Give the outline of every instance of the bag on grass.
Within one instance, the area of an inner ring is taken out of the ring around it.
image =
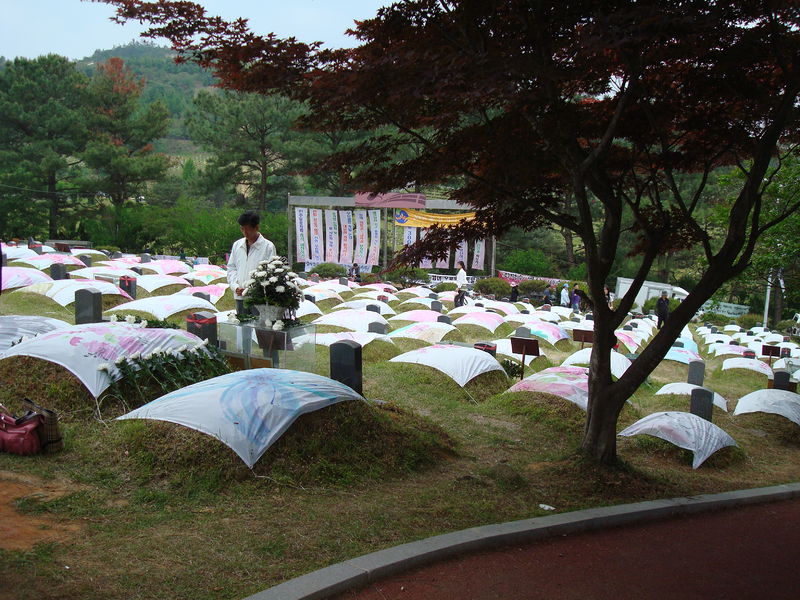
[[[42,425],[38,430],[42,451],[46,453],[50,453],[59,451],[63,449],[63,442],[58,421],[58,414],[54,411],[42,407],[37,404],[28,398],[23,398],[22,405],[24,409],[37,413],[42,417]]]
[[[41,449],[41,444],[37,430],[41,426],[43,417],[30,411],[21,417],[15,418],[0,404],[0,451],[23,455],[37,454]]]

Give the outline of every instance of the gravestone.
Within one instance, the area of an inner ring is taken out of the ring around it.
[[[782,347],[780,350],[780,358],[789,358],[791,355],[791,349],[787,347]]]
[[[316,301],[315,300],[315,296],[311,294],[304,294],[304,298],[309,301],[312,302]]]
[[[207,311],[200,311],[186,316],[186,330],[204,340],[208,339],[209,345],[218,346],[217,324],[217,319],[214,313]]]
[[[318,273],[312,273],[310,276],[311,281],[318,283],[320,282],[320,277]]]
[[[684,342],[679,340],[675,340],[677,341],[673,342],[672,347],[677,348],[683,348],[684,346]]]
[[[756,354],[754,350],[750,349],[743,351],[742,356],[743,358],[756,359]]]
[[[584,318],[585,320],[589,321],[593,321],[593,314],[591,313],[587,313]]]
[[[688,370],[687,383],[695,385],[702,386],[704,381],[705,361],[695,360],[688,363]]]
[[[485,342],[481,341],[479,342],[475,342],[473,345],[474,348],[488,353],[494,357],[496,356],[497,344],[490,342]]]
[[[529,297],[525,297],[521,300],[524,302],[530,304],[531,300]]]
[[[339,284],[345,286],[347,286],[349,289],[349,280],[345,277],[340,277],[339,280]]]
[[[713,392],[705,388],[696,388],[691,391],[690,412],[712,423],[713,405]]]
[[[383,323],[377,322],[373,322],[368,324],[368,332],[372,333],[376,333],[384,335],[388,333],[388,325]]]
[[[452,320],[450,316],[446,315],[439,315],[437,318],[437,322],[443,322],[441,323],[451,324]]]
[[[719,332],[718,331],[717,327],[713,326],[711,328],[711,334],[715,334]]]
[[[97,323],[102,321],[102,296],[101,292],[91,289],[78,289],[75,294],[74,311],[75,309],[75,324]]]
[[[119,287],[129,295],[135,300],[137,297],[137,287],[136,278],[128,276],[122,276],[119,280]]]
[[[358,393],[362,394],[362,346],[356,342],[351,340],[343,340],[330,345],[330,378],[340,382],[348,386]]]
[[[530,314],[530,311],[527,309],[522,309],[521,311],[520,309],[520,314]]]
[[[87,267],[91,267],[92,265],[92,257],[91,255],[87,255],[83,254],[85,255],[79,255],[77,258]]]
[[[634,322],[630,322],[629,324],[632,328],[637,329],[639,325],[638,323]]]
[[[788,370],[780,369],[774,370],[773,389],[775,389],[796,392],[797,386],[796,382],[791,382],[791,374]]]
[[[50,275],[53,280],[61,280],[68,279],[69,277],[66,270],[66,265],[62,264],[55,263],[50,266]]]
[[[474,306],[479,307],[484,307],[484,304],[479,302],[476,302],[474,305]]]
[[[142,253],[140,256],[140,264],[145,264],[151,262],[151,255],[148,253]]]
[[[622,327],[623,331],[632,331],[633,329],[634,328],[630,325],[625,325]]]
[[[110,257],[112,259],[118,259],[122,257],[122,253],[118,251],[116,251],[112,253]]]
[[[579,323],[583,320],[581,318],[577,316],[574,316],[570,318],[570,321],[573,322]]]
[[[299,277],[304,278],[302,279],[307,279],[308,273],[305,271],[301,271],[297,273]]]
[[[507,297],[503,297],[502,296],[501,301],[505,302],[509,302],[511,300]]]
[[[544,304],[539,310],[547,312],[551,311],[551,305],[549,304]]]
[[[434,293],[429,293],[428,296],[429,299],[434,299],[434,300],[438,298],[438,294]]]
[[[530,328],[522,326],[516,329],[514,335],[515,337],[526,338],[526,339],[531,338]]]
[[[130,271],[131,270],[138,274],[138,275],[142,275],[143,273],[142,268],[140,267],[131,267]]]
[[[380,314],[380,307],[376,305],[372,304],[366,305],[366,310]]]
[[[388,303],[389,299],[388,296],[382,295],[378,295],[376,298],[377,300],[381,302]]]
[[[195,292],[191,294],[193,295],[192,296],[200,298],[205,300],[211,303],[211,299],[210,294],[202,292]]]
[[[40,255],[43,254],[43,249],[41,244],[32,244],[34,245],[29,245],[29,249],[33,250],[36,254]]]
[[[438,301],[439,300],[435,300],[431,302],[431,310],[438,312],[442,312],[443,308],[442,302]]]

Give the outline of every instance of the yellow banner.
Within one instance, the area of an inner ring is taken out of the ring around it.
[[[455,214],[440,214],[421,211],[410,209],[401,209],[395,211],[395,222],[398,226],[427,228],[435,224],[450,227],[460,224],[463,221],[475,219],[475,212]]]

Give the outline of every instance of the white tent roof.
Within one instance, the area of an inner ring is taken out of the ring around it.
[[[434,345],[405,353],[391,359],[390,362],[400,362],[426,365],[442,372],[451,378],[462,387],[475,377],[481,374],[494,370],[504,371],[502,367],[496,359],[486,352],[472,348],[444,345]]]

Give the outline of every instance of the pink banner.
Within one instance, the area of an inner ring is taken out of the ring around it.
[[[324,235],[323,230],[323,211],[320,209],[312,209],[310,211],[310,258],[312,262],[320,262],[324,261],[323,246]]]
[[[426,197],[424,194],[412,193],[389,193],[385,194],[367,193],[359,193],[355,195],[355,203],[356,207],[364,207],[377,208],[375,207],[424,209],[426,205]]]
[[[325,210],[326,244],[326,262],[335,263],[339,263],[339,240],[338,217],[336,210]]]
[[[353,215],[352,211],[339,211],[341,227],[341,236],[340,263],[349,265],[352,264],[353,256],[354,231],[353,228]]]
[[[368,258],[365,264],[372,265],[378,265],[380,257],[381,220],[381,210],[370,210],[369,215],[370,237]]]
[[[468,257],[467,250],[467,244],[466,239],[460,243],[456,249],[455,254],[455,261],[456,265],[461,260],[466,266]]]
[[[367,259],[368,245],[367,241],[368,237],[367,214],[365,210],[359,210],[355,212],[355,242],[353,262],[359,264],[366,264]]]

